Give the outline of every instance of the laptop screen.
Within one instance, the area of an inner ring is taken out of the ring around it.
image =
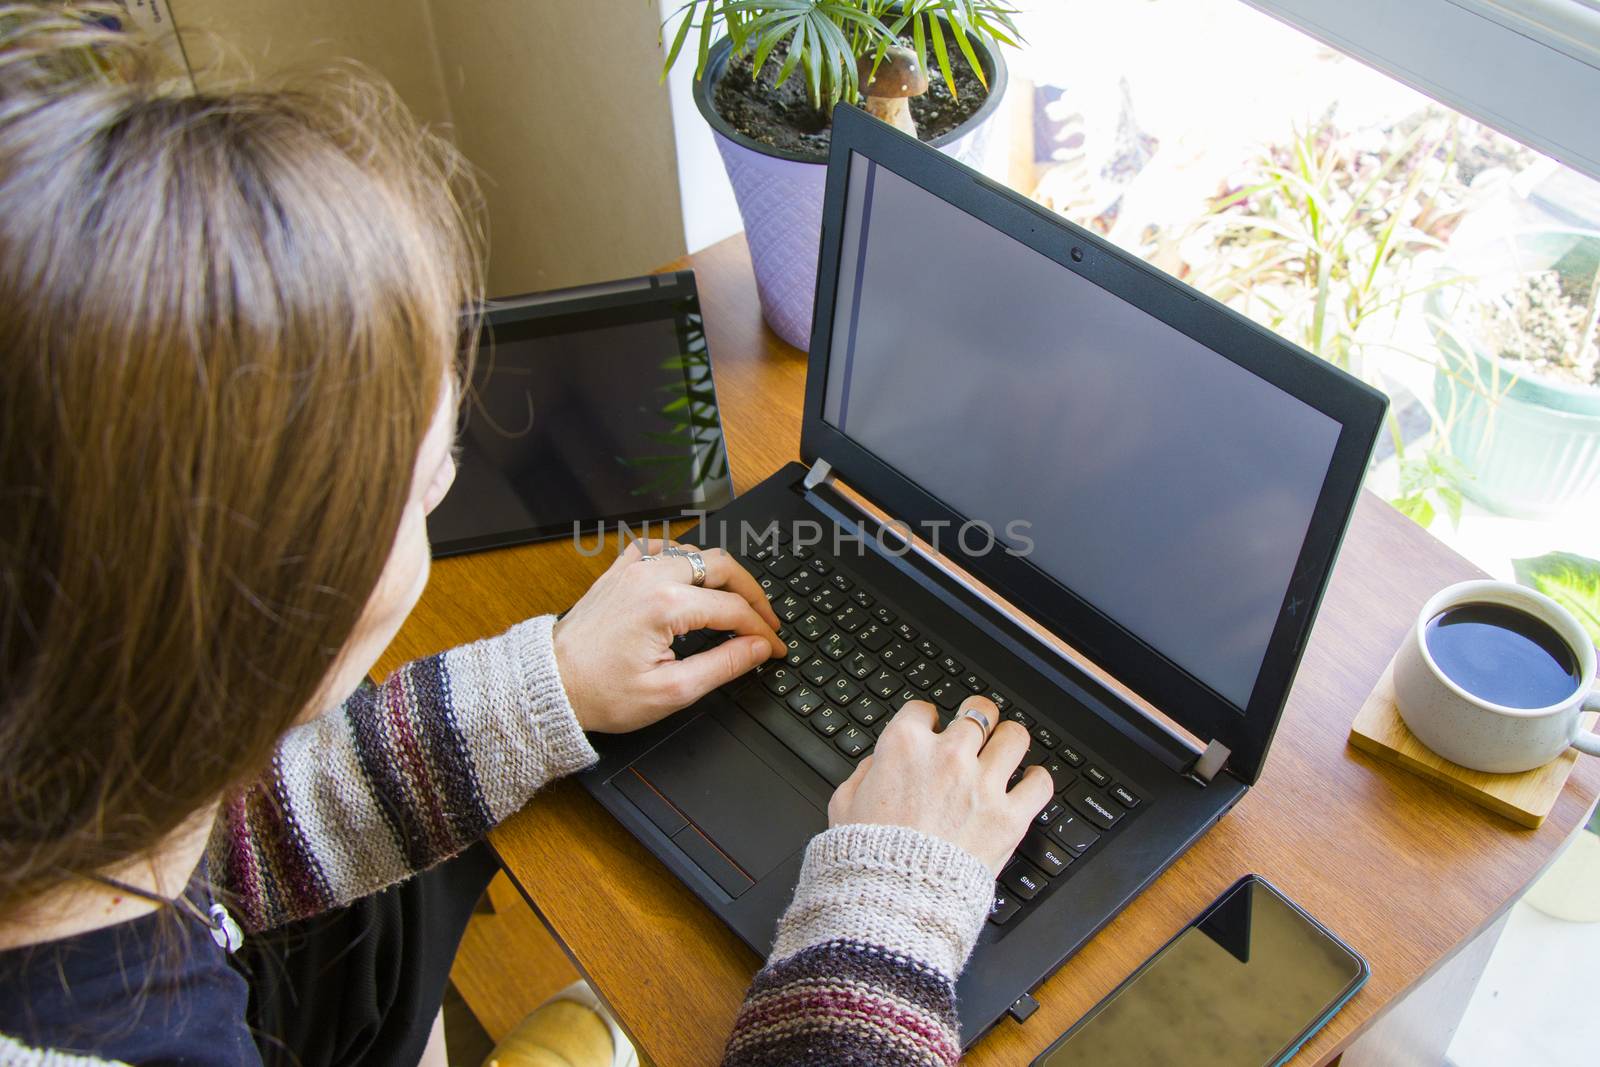
[[[971,551],[987,536],[1027,561],[1237,708],[1248,705],[1338,442],[1341,424],[1191,338],[857,152],[852,154],[823,406],[824,419],[956,513],[984,526],[963,543]]]

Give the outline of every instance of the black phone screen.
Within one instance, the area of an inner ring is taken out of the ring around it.
[[[1278,1063],[1299,1046],[1364,982],[1368,972],[1363,959],[1263,880],[1249,875],[1230,889],[1034,1062],[1039,1067],[1116,1064],[1122,1067],[1183,1063],[1188,1067],[1243,1067]]]

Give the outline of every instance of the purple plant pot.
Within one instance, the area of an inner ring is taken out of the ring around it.
[[[804,351],[810,345],[826,164],[755,141],[737,131],[714,109],[714,90],[730,57],[731,41],[724,37],[710,50],[705,77],[696,83],[694,99],[713,132],[744,223],[765,322],[782,340]],[[975,41],[991,90],[983,105],[967,121],[930,144],[962,162],[980,169],[986,159],[992,125],[989,121],[998,108],[1007,84],[1007,70],[1000,54]]]

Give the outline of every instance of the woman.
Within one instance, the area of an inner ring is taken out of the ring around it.
[[[681,559],[642,564],[661,544],[631,547],[562,619],[534,618],[500,636],[407,665],[375,689],[360,684],[421,593],[429,570],[424,518],[452,482],[460,309],[479,297],[476,251],[457,157],[411,122],[390,93],[346,79],[293,90],[196,94],[158,89],[127,38],[46,6],[0,6],[0,664],[0,1063],[443,1063],[437,1005],[451,954],[492,866],[475,842],[546,783],[595,759],[585,733],[639,729],[781,652],[776,619],[753,579],[725,554],[708,550],[704,589]],[[909,703],[830,804],[830,829],[810,844],[795,896],[729,1041],[726,1063],[951,1063],[959,1057],[952,987],[985,918],[996,873],[1051,790],[1037,767],[1006,791],[1028,736],[977,697],[943,734],[930,705]],[[716,649],[676,662],[671,637],[706,626],[741,635]]]

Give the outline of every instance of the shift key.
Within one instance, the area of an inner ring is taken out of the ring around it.
[[[1122,809],[1110,801],[1103,793],[1086,784],[1081,784],[1066,794],[1067,803],[1088,821],[1102,829],[1111,829],[1122,816]]]

